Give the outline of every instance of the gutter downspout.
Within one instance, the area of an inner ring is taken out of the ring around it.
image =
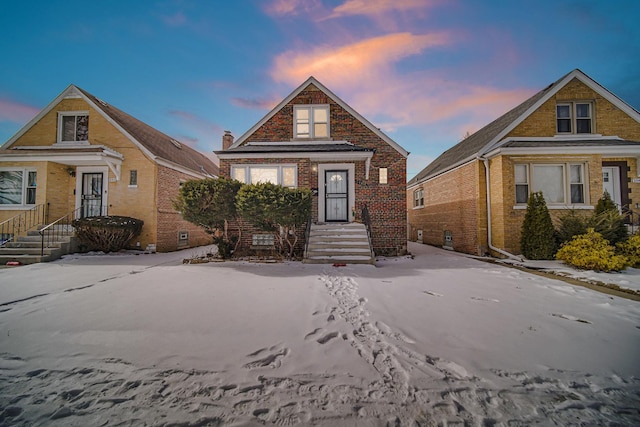
[[[491,211],[490,186],[489,161],[486,157],[478,156],[478,159],[483,161],[485,169],[486,191],[487,215],[487,242],[489,249],[499,253],[508,257],[522,262],[523,258],[496,247],[492,245]]]

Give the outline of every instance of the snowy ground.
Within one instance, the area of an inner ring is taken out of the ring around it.
[[[409,426],[640,425],[640,303],[412,242],[408,245],[415,258],[382,259],[377,266],[332,267],[294,263],[266,264],[235,262],[183,265],[181,260],[204,249],[165,254],[141,255],[126,254],[72,256],[56,262],[0,270],[0,425],[32,426],[145,425],[213,426],[220,425]],[[638,274],[608,276],[638,284]]]

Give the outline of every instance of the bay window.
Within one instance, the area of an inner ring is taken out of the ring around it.
[[[586,203],[585,172],[585,164],[561,163],[547,164],[525,163],[515,165],[514,169],[515,175],[515,194],[516,204],[527,204],[530,192],[542,192],[548,206],[582,205]]]
[[[243,183],[250,184],[266,183],[267,182],[286,187],[295,188],[297,185],[297,169],[296,165],[237,165],[231,167],[231,177]]]
[[[9,206],[32,205],[36,204],[36,185],[37,175],[36,171],[20,169],[4,169],[0,171],[0,206]]]

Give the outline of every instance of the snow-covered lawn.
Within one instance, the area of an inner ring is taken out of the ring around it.
[[[408,246],[415,257],[381,259],[376,267],[352,265],[341,267],[295,263],[268,264],[236,262],[183,265],[182,260],[205,249],[165,254],[141,255],[126,254],[70,256],[56,262],[0,270],[0,425],[170,425],[193,426],[218,425],[412,426],[417,425],[640,425],[640,303],[412,242]],[[635,274],[619,279],[636,283]]]

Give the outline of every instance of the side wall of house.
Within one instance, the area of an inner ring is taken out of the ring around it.
[[[172,203],[178,196],[181,182],[194,179],[194,177],[167,167],[162,166],[158,166],[157,214],[158,218],[157,229],[157,250],[163,252],[172,251],[184,248],[212,244],[212,237],[203,230],[203,228],[184,220],[179,212],[174,209]]]
[[[479,255],[483,255],[487,252],[486,231],[486,208],[484,168],[480,162],[473,161],[409,189],[406,202],[409,207],[409,240],[417,240],[418,230],[422,230],[423,243],[438,246],[448,247],[457,251]],[[424,191],[424,207],[413,207],[414,190],[422,187]],[[450,236],[451,240],[447,240],[445,236]]]

